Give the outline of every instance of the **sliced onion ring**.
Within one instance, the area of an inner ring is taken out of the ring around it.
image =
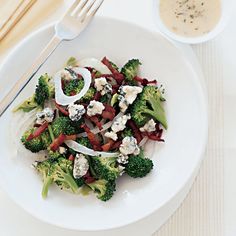
[[[85,68],[73,68],[74,71],[82,76],[84,80],[84,86],[80,93],[77,94],[73,96],[69,96],[65,95],[62,89],[61,80],[61,73],[62,71],[57,72],[54,77],[55,89],[55,99],[58,104],[65,106],[70,104],[73,103],[81,98],[85,95],[89,88],[91,83],[91,73]]]
[[[65,144],[70,148],[77,152],[83,153],[83,154],[91,156],[95,156],[108,157],[118,157],[119,153],[120,152],[103,152],[95,151],[92,149],[86,147],[80,144],[75,141],[71,140],[67,140],[66,142],[65,140]]]
[[[98,71],[103,74],[111,74],[111,72],[106,65],[105,65],[99,60],[95,58],[87,58],[83,59],[79,61],[78,60],[78,65],[81,67],[90,67],[96,69]]]

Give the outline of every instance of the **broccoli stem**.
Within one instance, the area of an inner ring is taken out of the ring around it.
[[[50,136],[50,137],[52,141],[53,142],[55,138],[54,134],[53,133],[51,125],[48,125],[48,129]]]
[[[43,185],[42,191],[41,195],[42,194],[43,199],[46,199],[48,193],[49,187],[52,183],[53,181],[53,179],[49,176],[47,177],[46,178]]]
[[[69,174],[63,174],[64,179],[62,181],[66,182],[70,187],[73,193],[76,193],[78,189],[78,186],[73,177]]]
[[[166,118],[164,109],[163,108],[160,100],[158,98],[158,100],[153,98],[149,98],[151,99],[147,101],[151,106],[154,110],[155,111],[153,111],[149,109],[145,109],[143,113],[144,113],[148,114],[155,118],[162,124],[165,129],[167,129],[167,127],[168,127]]]

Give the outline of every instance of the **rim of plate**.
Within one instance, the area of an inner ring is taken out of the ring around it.
[[[152,210],[144,214],[140,217],[132,221],[125,223],[118,223],[115,227],[97,228],[90,229],[88,228],[79,229],[75,227],[70,227],[58,224],[52,220],[46,220],[42,217],[36,214],[30,209],[26,208],[23,203],[19,201],[15,196],[13,196],[4,183],[0,182],[2,188],[13,201],[14,202],[28,213],[34,217],[46,223],[57,226],[61,228],[66,228],[68,229],[86,232],[91,232],[109,230],[116,229],[137,223],[139,221],[149,216],[158,210],[164,207],[173,201],[176,196],[183,191],[185,187],[195,172],[199,169],[201,161],[203,160],[205,149],[207,144],[208,128],[208,120],[207,99],[203,91],[203,90],[197,75],[191,80],[194,80],[194,85],[198,87],[199,101],[204,112],[202,120],[203,120],[203,135],[201,144],[199,150],[199,156],[197,164],[187,178],[182,183],[177,191],[169,196],[162,204],[158,206],[154,205]],[[186,62],[190,67],[193,73],[196,74],[196,72],[191,64],[184,55],[180,48],[176,47],[173,42],[158,32],[153,31],[137,24],[132,22],[124,21],[126,20],[115,19],[111,17],[101,16],[95,16],[94,20],[98,19],[101,20],[106,20],[128,25],[132,28],[133,26],[144,32],[151,35],[156,38],[159,37],[166,41],[172,48],[180,53],[182,60]],[[28,35],[15,46],[13,48],[8,54],[4,60],[0,67],[0,72],[5,66],[9,60],[14,54],[16,49],[20,48],[24,43],[28,41],[34,36],[41,33],[47,29],[51,28],[55,25],[56,21],[39,28],[38,30],[34,31]]]

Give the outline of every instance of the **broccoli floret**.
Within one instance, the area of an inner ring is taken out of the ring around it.
[[[53,164],[51,167],[51,175],[53,179],[53,180],[61,189],[70,190],[75,193],[77,192],[78,186],[74,178],[72,173],[73,171],[73,165],[72,161],[69,160],[62,157],[61,157],[56,160],[58,161],[53,162]]]
[[[78,187],[80,188],[81,187],[85,184],[85,182],[84,178],[80,177],[82,178],[76,179],[75,178],[75,182],[76,182]]]
[[[103,201],[106,201],[110,199],[113,195],[115,190],[116,190],[116,186],[115,181],[108,181],[104,179],[100,179],[96,181],[89,184],[86,184],[97,194],[97,198]]]
[[[142,126],[151,118],[153,118],[161,123],[166,130],[167,128],[167,122],[165,113],[164,109],[162,105],[163,98],[161,93],[157,87],[153,86],[145,86],[143,89],[142,93],[138,95],[137,99],[135,101],[131,106],[131,114],[132,118],[138,126]]]
[[[14,108],[13,112],[18,112],[16,111],[22,110],[24,112],[29,112],[34,109],[38,107],[38,105],[35,100],[35,95],[32,96],[20,104],[15,108]]]
[[[125,64],[121,70],[121,72],[125,77],[126,81],[132,85],[134,85],[138,83],[133,79],[136,75],[137,76],[138,71],[139,67],[140,64],[141,66],[141,62],[137,59],[132,59],[130,60]]]
[[[76,133],[76,129],[73,125],[72,121],[67,117],[58,117],[53,121],[52,125],[51,125],[54,136],[57,137],[61,134],[71,135]]]
[[[110,63],[112,67],[118,71],[119,71],[119,68],[116,64],[109,60]]]
[[[46,150],[49,145],[50,145],[51,141],[50,135],[49,135],[48,131],[43,132],[40,136],[37,137],[30,140],[27,140],[27,139],[31,133],[32,134],[35,130],[37,128],[32,128],[28,130],[23,134],[21,140],[26,149],[30,150],[31,152],[36,153],[42,150]]]
[[[71,96],[73,94],[77,94],[83,89],[84,85],[84,81],[81,79],[77,79],[75,80],[71,80],[65,85],[64,92],[67,96]],[[84,101],[91,100],[93,97],[96,91],[95,88],[91,87],[90,87],[86,93],[81,99]]]
[[[88,138],[89,137],[80,137],[82,138],[77,138],[76,141],[80,144],[86,147],[91,148],[92,148],[92,146]]]
[[[125,164],[125,172],[130,176],[134,178],[138,178],[145,177],[153,168],[153,164],[152,160],[149,159],[144,157],[143,151],[142,150],[138,156],[135,156],[133,155],[129,157],[128,162],[129,163]]]
[[[35,95],[35,102],[40,106],[44,106],[45,101],[48,99],[53,97],[55,92],[54,84],[51,81],[51,77],[50,77],[46,74],[40,77],[38,81],[38,85],[36,86]]]
[[[74,57],[70,57],[66,63],[66,66],[72,66],[73,67],[77,66],[78,62],[76,58]]]
[[[51,168],[53,161],[50,159],[49,159],[42,162],[38,162],[35,168],[42,176],[43,182],[42,193],[42,197],[45,198],[46,198],[48,193],[49,187],[53,182],[53,179],[51,175]]]
[[[58,152],[60,151],[55,151],[49,150],[48,155],[50,159],[55,160],[62,156],[63,155]]]
[[[110,98],[110,93],[109,95],[107,94],[106,94],[102,96],[99,101],[104,104],[104,103],[108,103]]]
[[[132,129],[128,128],[126,128],[122,131],[121,135],[122,139],[126,137],[130,137],[134,135],[133,134]]]
[[[119,176],[120,172],[117,166],[116,165],[116,158],[114,157],[92,157],[91,160],[91,164],[94,171],[97,177],[98,176],[100,178],[105,179],[109,181],[113,181],[114,180]]]

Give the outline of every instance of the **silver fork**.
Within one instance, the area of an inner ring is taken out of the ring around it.
[[[46,60],[63,40],[71,40],[77,37],[89,23],[103,2],[105,0],[75,0],[75,1],[62,18],[55,26],[55,34],[53,37],[40,54],[32,65],[26,72],[15,84],[12,88],[0,103],[0,118],[2,115],[26,86]],[[99,2],[96,4],[94,3]]]

